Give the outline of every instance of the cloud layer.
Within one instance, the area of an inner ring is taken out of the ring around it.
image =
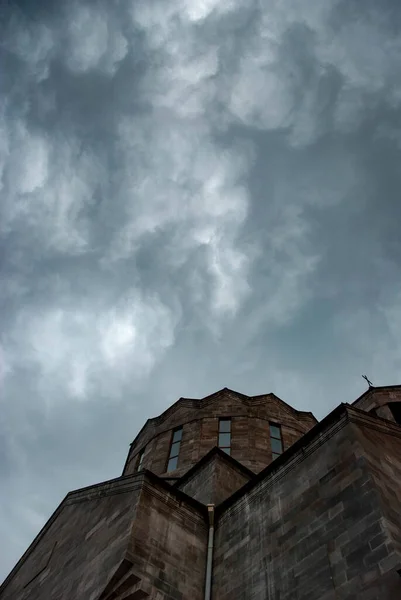
[[[6,575],[67,491],[120,474],[129,444],[146,418],[159,413],[180,396],[202,397],[226,385],[250,394],[273,391],[295,407],[313,411],[320,418],[341,401],[351,401],[365,389],[360,375],[366,372],[376,385],[398,383],[401,361],[400,221],[401,157],[401,10],[396,1],[366,1],[362,12],[357,2],[268,0],[252,2],[205,0],[72,1],[65,6],[21,0],[3,5],[0,16],[0,297],[1,308],[0,349],[0,476],[3,493],[0,499],[0,537],[8,542],[0,554],[0,575]]]

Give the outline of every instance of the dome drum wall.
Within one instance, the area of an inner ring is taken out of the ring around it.
[[[395,405],[401,406],[401,386],[390,386],[392,387],[375,388],[373,387],[368,390],[352,404],[353,407],[373,414],[377,416],[393,422],[398,422],[394,415],[392,408]]]
[[[312,414],[295,410],[272,394],[248,398],[230,391],[223,391],[202,400],[180,400],[159,417],[149,420],[132,445],[123,475],[127,475],[136,471],[138,452],[145,450],[142,467],[150,470],[156,474],[171,477],[180,477],[214,447],[219,445],[219,423],[220,419],[231,419],[231,432],[220,439],[230,439],[230,455],[254,472],[259,472],[273,460],[272,451],[272,443],[276,445],[280,442],[272,442],[270,434],[270,425],[277,425],[281,431],[283,450],[289,447],[317,423]],[[167,468],[173,432],[178,427],[182,427],[182,436],[178,460],[177,469],[168,472]]]

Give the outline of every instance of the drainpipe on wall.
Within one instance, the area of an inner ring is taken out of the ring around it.
[[[210,600],[211,596],[211,590],[212,568],[213,553],[214,541],[214,512],[215,504],[207,504],[209,525],[208,539],[207,558],[206,567],[205,590],[204,600]]]

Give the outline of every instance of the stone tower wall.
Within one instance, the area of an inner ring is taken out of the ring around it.
[[[284,451],[316,424],[316,420],[311,413],[295,410],[272,394],[255,397],[246,397],[228,390],[224,391],[202,400],[180,400],[157,418],[149,421],[137,437],[131,448],[123,473],[124,476],[136,471],[139,451],[145,449],[142,466],[159,475],[180,477],[214,447],[218,445],[218,428],[219,418],[230,417],[232,421],[231,430],[231,456],[256,474],[272,461],[272,454],[270,440],[269,423],[281,425]],[[166,472],[170,445],[174,429],[180,426],[184,427],[177,470],[169,473]]]

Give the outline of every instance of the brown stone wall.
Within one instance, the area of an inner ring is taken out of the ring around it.
[[[202,467],[190,478],[185,480],[181,485],[178,480],[177,484],[179,488],[188,495],[205,504],[213,503],[215,479],[215,472],[216,466],[214,460],[211,460]]]
[[[199,459],[215,446],[217,446],[218,434],[218,418],[213,416],[208,417],[203,417],[200,421],[200,428],[199,451]],[[223,416],[228,416],[227,414]]]
[[[226,465],[219,461],[216,465],[214,495],[212,499],[214,504],[218,505],[240,488],[250,479],[234,469],[229,469]]]
[[[151,441],[150,448],[146,453],[146,463],[144,457],[144,468],[148,469],[157,474],[165,472],[168,458],[168,450],[171,442],[172,430],[166,430],[161,433]]]
[[[203,596],[208,532],[205,515],[176,498],[173,492],[169,493],[152,485],[145,485],[138,504],[135,523],[131,535],[127,557],[134,563],[134,571],[141,574],[142,589],[147,592],[152,600],[202,600]]]
[[[384,516],[386,520],[386,524],[396,548],[401,554],[401,425],[379,422],[375,419],[359,417],[355,424],[358,438],[361,444],[362,451],[369,464],[369,469],[380,495],[380,499]]]
[[[345,409],[340,421],[331,425],[305,446],[299,449],[283,463],[277,461],[277,469],[272,465],[264,478],[242,497],[222,505],[217,514],[214,563],[213,596],[216,600],[263,600],[271,598],[306,600],[365,599],[395,600],[401,593],[401,580],[395,570],[401,567],[401,560],[388,529],[376,483],[371,473],[371,463],[363,454],[353,426],[348,420],[348,414]],[[398,498],[398,513],[401,508]]]
[[[159,417],[149,422],[139,435],[132,447],[123,474],[129,474],[134,471],[138,452],[145,447],[143,467],[159,475],[165,474],[172,432],[177,426],[183,426],[183,434],[177,471],[171,473],[172,476],[181,476],[218,443],[218,419],[222,417],[232,417],[232,456],[254,472],[258,472],[271,462],[271,454],[269,430],[269,421],[282,425],[283,444],[285,450],[317,423],[311,413],[296,411],[273,395],[249,398],[227,391],[213,398],[200,401],[179,401]]]
[[[131,481],[115,482],[109,490],[108,483],[70,493],[45,527],[43,534],[32,545],[0,590],[0,600],[47,600],[51,599],[64,600],[97,600],[111,573],[123,559],[126,550],[139,496],[140,482],[134,477]]]
[[[63,502],[0,589],[0,600],[110,600],[137,599],[168,600],[201,599],[203,593],[207,539],[206,509],[167,485],[143,472],[134,476],[114,480],[70,493]]]
[[[203,465],[190,476],[182,482],[177,482],[177,487],[188,495],[205,504],[213,504],[218,505],[240,488],[251,478],[219,455],[214,455]]]
[[[394,417],[392,413],[388,404],[387,404],[380,406],[372,410],[372,412],[378,416],[387,420],[394,421]]]
[[[356,408],[367,412],[374,411],[379,416],[387,419],[391,421],[395,421],[393,415],[387,405],[392,402],[401,402],[401,386],[391,386],[393,387],[373,388],[367,392],[353,403],[352,406]]]

